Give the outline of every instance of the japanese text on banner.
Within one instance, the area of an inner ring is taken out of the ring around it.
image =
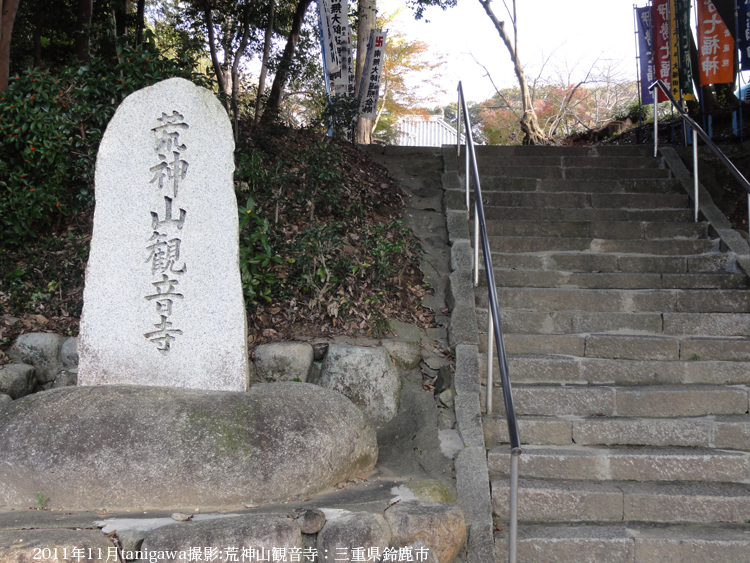
[[[377,114],[377,107],[385,53],[386,39],[386,32],[382,30],[373,30],[370,37],[370,41],[368,45],[366,62],[360,89],[360,113],[364,118],[371,119],[375,118]]]
[[[653,53],[651,7],[643,7],[641,8],[635,8],[636,17],[638,22],[638,48],[640,67],[641,93],[642,104],[649,104],[653,103],[653,97],[651,92],[648,88],[656,80]]]
[[[661,80],[667,85],[671,83],[670,35],[669,0],[653,0],[651,10],[653,29],[653,46],[655,66],[656,78]],[[659,90],[658,95],[658,102],[668,101],[667,96]]]
[[[733,82],[734,76],[734,41],[729,30],[720,16],[715,6],[711,0],[699,0],[698,7],[698,50],[700,69],[700,81],[701,85],[729,83]]]

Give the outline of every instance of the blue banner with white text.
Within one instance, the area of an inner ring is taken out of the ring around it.
[[[641,93],[642,104],[649,104],[653,103],[653,95],[647,88],[655,81],[656,77],[653,48],[653,28],[651,11],[651,7],[647,6],[642,8],[635,8],[636,16],[638,23],[638,45],[640,69]]]

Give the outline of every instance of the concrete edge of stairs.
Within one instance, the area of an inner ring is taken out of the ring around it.
[[[451,314],[448,333],[450,345],[456,352],[455,390],[456,394],[454,405],[458,429],[465,446],[455,459],[456,481],[459,505],[464,513],[468,530],[467,553],[467,563],[486,563],[495,559],[495,545],[488,469],[480,402],[478,327],[474,303],[474,287],[462,287],[458,296],[456,284],[451,284]],[[468,222],[464,211],[463,222],[457,219],[453,210],[445,208],[449,238],[453,246],[451,250],[451,264],[452,276],[458,271],[462,277],[470,275],[473,264],[472,252],[468,236]],[[448,171],[457,167],[456,146],[444,145],[442,150],[444,163],[443,190],[453,189]],[[463,241],[456,246],[457,237]]]
[[[700,183],[699,188],[699,210],[717,233],[722,241],[736,256],[737,261],[745,273],[750,274],[750,246],[738,232],[732,229],[732,225],[723,213],[715,204],[706,188]],[[667,168],[671,170],[674,177],[678,179],[690,199],[694,201],[693,181],[690,173],[674,148],[670,146],[663,146],[658,149],[665,161]]]

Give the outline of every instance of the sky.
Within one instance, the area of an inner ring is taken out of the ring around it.
[[[517,10],[519,53],[528,81],[536,77],[544,61],[552,55],[544,69],[544,75],[551,77],[558,70],[572,69],[572,78],[583,76],[597,58],[619,64],[619,72],[626,79],[636,79],[636,72],[633,0],[517,0]],[[438,96],[438,103],[442,105],[455,101],[457,83],[461,80],[468,100],[480,102],[492,96],[495,89],[475,59],[486,66],[498,88],[514,87],[517,83],[508,52],[493,25],[478,0],[459,0],[456,7],[443,11],[438,8],[429,8],[423,21],[415,21],[410,11],[405,10],[390,27],[414,39],[425,41],[437,52],[446,53],[448,60],[443,72],[446,93]],[[512,26],[502,0],[493,0],[492,7],[499,20],[506,21],[506,28],[512,32]],[[402,0],[378,0],[378,11],[391,12],[404,4]],[[637,5],[646,5],[642,0]]]

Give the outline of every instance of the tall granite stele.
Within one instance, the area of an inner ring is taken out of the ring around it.
[[[212,92],[175,77],[132,94],[123,101],[108,126],[100,146],[96,164],[94,229],[86,275],[79,344],[78,385],[125,384],[164,386],[213,390],[244,391],[249,387],[245,312],[239,269],[237,205],[233,187],[233,134],[228,116]]]

